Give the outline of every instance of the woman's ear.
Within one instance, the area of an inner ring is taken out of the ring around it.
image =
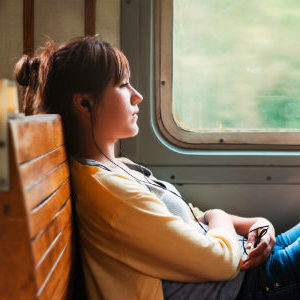
[[[77,93],[73,95],[73,107],[74,107],[76,112],[88,117],[90,117],[92,110],[92,102],[93,102],[90,95],[86,94],[81,94]]]

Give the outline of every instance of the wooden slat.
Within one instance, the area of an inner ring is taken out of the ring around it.
[[[65,202],[70,196],[70,180],[66,179],[62,185],[48,198],[37,207],[31,211],[31,214],[29,218],[29,227],[30,237],[32,238],[38,234],[42,230],[48,226],[56,214]]]
[[[65,148],[61,117],[57,115],[33,115],[9,120],[10,144],[11,180],[12,188],[9,192],[0,194],[0,262],[0,299],[49,299],[53,300],[72,299],[72,295],[76,294],[74,282],[71,271],[75,267],[74,254],[74,240],[72,206],[70,184],[70,172]]]
[[[85,35],[95,35],[96,23],[96,0],[85,0]]]
[[[17,163],[21,163],[31,160],[47,153],[54,150],[64,144],[63,127],[62,128],[61,116],[57,114],[38,114],[40,115],[28,116],[24,118],[8,120],[13,131],[14,141],[16,148],[16,155]]]
[[[69,197],[66,204],[63,208],[52,221],[46,229],[32,241],[32,245],[33,259],[35,265],[38,265],[41,259],[49,247],[49,246],[64,228],[71,223],[71,200]]]
[[[31,210],[52,194],[69,176],[69,167],[67,162],[60,165],[55,169],[40,178],[35,184],[28,187],[24,190],[24,194],[27,207],[29,211]]]
[[[32,264],[32,260],[28,229],[22,189],[17,167],[16,163],[14,147],[10,127],[9,128],[9,161],[10,179],[11,188],[9,192],[0,192],[0,299],[34,299],[34,295],[36,289],[34,277],[34,270]]]
[[[66,154],[66,150],[64,146],[60,146],[60,147],[33,160],[21,164],[19,169],[22,182],[22,185],[26,187],[32,183],[32,182],[48,172],[49,172],[67,159]]]
[[[68,256],[68,260],[66,257],[66,261],[63,265],[63,262],[57,267],[56,274],[58,274],[56,280],[53,277],[53,286],[56,285],[56,287],[48,294],[51,294],[51,300],[73,300],[78,299],[82,300],[87,298],[85,296],[80,298],[72,296],[72,297],[65,298],[65,295],[70,295],[70,282],[72,279],[72,273],[71,275],[73,264],[75,263],[74,258],[74,249],[72,244],[71,246],[71,239],[68,243],[67,247],[67,251],[66,256]],[[46,289],[45,292],[47,292]]]
[[[0,246],[0,299],[49,299],[53,300],[72,299],[74,287],[71,271],[74,267],[74,241],[72,206],[70,184],[70,172],[64,142],[63,130],[60,115],[43,115],[20,117],[17,119],[9,119],[10,143],[11,147],[10,152],[12,165],[11,192],[1,195],[0,208]]]
[[[52,273],[49,273],[49,276],[43,287],[39,291],[37,295],[39,300],[62,300],[61,296],[64,294],[68,286],[68,279],[70,275],[71,266],[72,262],[72,244],[70,239],[63,252],[56,262],[55,267]]]
[[[39,264],[36,270],[36,277],[38,289],[40,289],[54,265],[54,264],[62,252],[62,251],[71,237],[71,230],[72,226],[70,222],[59,234],[57,237],[49,247],[47,251],[42,259]]]
[[[72,300],[81,299],[79,300],[88,299],[84,296],[85,297],[78,297],[78,295],[69,297],[71,291],[70,290],[70,282],[72,279],[71,275],[72,277],[71,271],[72,273],[72,267],[75,262],[73,257],[74,255],[74,248],[72,248],[68,253],[69,257],[68,266],[67,264],[64,270],[62,266],[60,270],[57,270],[58,274],[59,272],[61,277],[60,277],[55,289],[53,289],[51,297],[51,300]],[[70,247],[72,246],[67,245]]]

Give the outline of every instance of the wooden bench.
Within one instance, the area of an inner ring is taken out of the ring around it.
[[[60,115],[44,115],[25,116],[7,120],[9,163],[9,190],[0,192],[0,300],[14,299],[18,300],[47,299],[55,300],[64,299],[85,299],[84,283],[79,254],[77,227],[71,189],[69,164],[67,158],[62,125]]]

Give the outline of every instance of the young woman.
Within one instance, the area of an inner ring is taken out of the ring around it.
[[[138,122],[139,105],[143,97],[130,83],[130,70],[128,62],[121,50],[95,37],[83,37],[66,42],[58,47],[50,40],[38,50],[35,57],[22,56],[16,65],[15,72],[18,83],[27,87],[24,99],[24,110],[26,115],[42,113],[56,113],[62,116],[71,168],[72,184],[75,195],[81,242],[81,252],[88,299],[152,300],[173,299],[273,299],[300,299],[300,223],[286,232],[276,237],[274,228],[268,220],[262,217],[246,218],[231,215],[220,209],[212,209],[204,213],[184,200],[174,185],[156,178],[149,169],[132,161],[128,158],[115,156],[116,141],[137,135],[139,131]]]

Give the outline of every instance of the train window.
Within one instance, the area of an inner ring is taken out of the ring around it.
[[[259,1],[219,0],[167,0],[165,1],[156,1],[155,41],[158,41],[155,48],[157,87],[156,91],[158,124],[169,140],[187,148],[238,149],[300,149],[300,41],[298,37],[300,24],[300,2],[295,0],[263,0]]]

